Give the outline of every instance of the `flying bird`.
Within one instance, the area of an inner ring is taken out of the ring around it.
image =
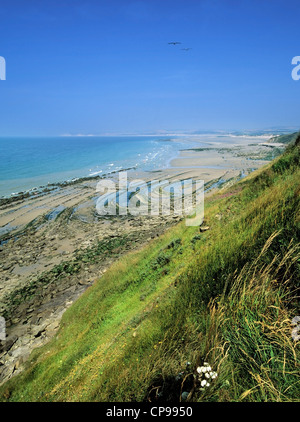
[[[168,44],[176,45],[177,44],[181,44],[181,42],[169,42]]]
[[[193,49],[191,48],[182,48],[181,50],[187,51]]]

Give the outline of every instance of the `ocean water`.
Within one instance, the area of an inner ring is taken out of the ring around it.
[[[156,170],[168,167],[171,160],[176,157],[181,149],[192,147],[193,142],[172,137],[153,136],[129,137],[81,137],[0,138],[0,196],[5,196],[45,186],[49,183],[54,183],[71,180],[75,178],[106,174],[110,172],[135,167],[139,170]]]

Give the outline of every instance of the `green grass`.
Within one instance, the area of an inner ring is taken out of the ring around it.
[[[140,250],[122,257],[64,313],[58,334],[50,343],[32,353],[26,370],[0,387],[0,398],[5,401],[133,401],[166,399],[179,400],[187,379],[193,380],[188,400],[201,401],[297,401],[299,389],[299,345],[292,340],[290,330],[291,319],[300,313],[294,291],[299,287],[300,189],[299,140],[281,156],[264,168],[253,173],[247,178],[207,199],[205,206],[205,224],[211,228],[201,234],[198,227],[187,227],[183,221]],[[203,392],[194,371],[207,360],[218,373],[218,378]],[[182,370],[185,376],[179,383],[176,377]],[[192,362],[186,370],[186,361]]]
[[[299,132],[295,132],[295,133],[288,134],[277,136],[279,137],[272,138],[272,142],[277,142],[281,143],[288,144],[295,142],[297,138],[298,138],[300,133]]]

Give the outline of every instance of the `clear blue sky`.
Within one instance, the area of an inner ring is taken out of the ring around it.
[[[0,55],[7,60],[7,81],[0,81],[0,135],[56,135],[69,133],[98,134],[110,132],[155,132],[161,130],[177,131],[255,129],[277,126],[300,126],[300,82],[291,78],[292,58],[300,54],[300,37],[299,32],[300,0],[52,0],[2,0],[0,10]],[[172,41],[181,41],[180,45],[168,45]],[[188,51],[180,50],[186,47],[193,48]]]

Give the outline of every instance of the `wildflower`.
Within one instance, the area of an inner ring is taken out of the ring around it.
[[[200,366],[196,368],[196,370],[199,375],[198,374],[198,379],[202,388],[199,389],[203,391],[210,386],[210,384],[208,381],[208,380],[212,380],[216,378],[217,377],[217,373],[213,371],[212,370],[212,369],[208,362],[204,362],[203,366]]]
[[[205,371],[203,372],[207,371],[211,371],[212,368],[211,367],[208,362],[204,362]]]

